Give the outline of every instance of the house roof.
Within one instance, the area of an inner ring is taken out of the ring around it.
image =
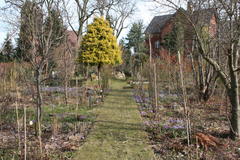
[[[77,36],[74,31],[70,31],[68,30],[66,31],[67,39],[68,43],[72,46],[70,47],[75,47],[77,44],[78,39]]]
[[[198,10],[193,12],[192,18],[195,24],[196,23],[200,23],[198,22],[205,24],[209,24],[212,17],[212,16],[216,14],[216,9],[212,8],[208,8],[210,9],[204,9]]]
[[[145,31],[145,34],[151,34],[160,33],[162,28],[164,27],[164,26],[176,13],[175,14],[171,14],[159,16],[155,16],[150,23]],[[192,17],[194,23],[198,23],[209,24],[212,17],[216,12],[216,10],[212,8],[208,9],[204,9],[198,10],[193,12]]]
[[[154,17],[148,26],[145,31],[145,35],[146,34],[152,33],[150,34],[156,33],[160,33],[160,32],[162,28],[166,23],[167,21],[171,19],[172,16],[173,18],[173,14],[167,14],[169,15],[156,16]]]

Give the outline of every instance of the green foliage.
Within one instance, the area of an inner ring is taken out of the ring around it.
[[[167,49],[172,53],[176,53],[177,37],[176,39],[177,35],[177,30],[176,26],[174,26],[172,31],[165,36],[164,38],[164,42],[162,43],[162,47],[163,46]]]
[[[131,69],[131,53],[130,49],[124,47],[123,52],[123,63],[122,68],[124,69],[122,69],[127,76],[131,76],[131,71],[130,73]]]
[[[51,45],[57,46],[63,42],[64,38],[63,36],[66,30],[66,27],[64,26],[63,19],[59,10],[55,9],[52,9],[49,16],[47,17],[46,22],[45,30],[48,30],[52,28],[52,39],[54,39],[55,44],[53,44]],[[63,38],[58,38],[61,37]]]
[[[137,52],[141,52],[145,51],[144,42],[145,37],[144,36],[144,28],[143,23],[142,21],[138,21],[138,22],[133,23],[131,28],[128,34],[127,35],[127,39],[128,41],[127,46],[130,50],[131,47],[134,47],[134,51]]]
[[[134,68],[138,68],[142,66],[140,65],[142,65],[147,61],[148,57],[145,53],[136,53],[138,54],[134,54],[131,58],[132,64]]]
[[[9,35],[8,34],[4,42],[4,46],[2,52],[0,54],[0,62],[8,62],[13,60],[14,49],[13,48],[12,41],[13,40],[9,39]]]
[[[173,27],[172,31],[165,36],[162,45],[172,53],[176,53],[177,51],[182,50],[184,43],[183,45],[184,41],[184,29],[183,24],[177,19],[179,18],[176,18],[176,22]]]
[[[122,41],[122,45],[124,49],[123,52],[123,59],[124,61],[123,70],[126,75],[131,75],[130,71],[133,70],[138,70],[139,67],[146,61],[147,57],[148,56],[144,53],[147,51],[145,47],[144,27],[142,21],[138,21],[138,22],[133,23],[129,32],[127,35],[126,41]],[[131,55],[131,49],[134,48],[135,55]]]
[[[23,6],[21,9],[21,19],[20,24],[21,22],[20,28],[19,37],[17,40],[16,57],[22,60],[29,61],[29,60],[31,57],[30,51],[32,47],[31,45],[33,37],[32,38],[31,30],[33,30],[37,32],[40,32],[42,25],[43,25],[42,10],[40,10],[36,2],[34,2],[27,0],[23,5]],[[29,28],[32,27],[34,28]]]
[[[65,39],[64,34],[67,28],[64,26],[63,19],[61,15],[61,12],[57,9],[52,9],[49,16],[46,18],[45,23],[45,30],[47,31],[51,29],[52,29],[52,33],[51,38],[52,38],[54,43],[52,44],[51,48],[51,52],[57,47],[62,44],[63,44],[64,40]],[[56,63],[53,59],[53,56],[50,56],[48,60],[48,71],[56,67]]]
[[[117,43],[116,37],[114,36],[113,31],[108,21],[101,17],[99,18],[95,18],[92,24],[88,25],[88,27],[87,34],[83,37],[82,44],[80,50],[79,57],[79,61],[83,63],[94,64],[92,65],[98,64],[96,65],[107,64],[117,64],[122,63],[121,54],[121,50]]]
[[[18,37],[16,40],[16,44],[17,44],[16,48],[14,50],[14,59],[16,59],[18,61],[24,60],[24,53],[21,48],[21,39]]]

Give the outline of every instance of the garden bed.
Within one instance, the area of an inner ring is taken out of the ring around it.
[[[228,113],[226,105],[225,100],[221,100],[214,97],[207,103],[201,103],[193,102],[187,106],[190,107],[191,135],[190,142],[188,146],[186,124],[183,108],[176,96],[168,96],[165,94],[159,93],[159,97],[160,101],[155,113],[151,105],[149,96],[144,97],[139,95],[143,95],[141,90],[136,90],[134,94],[135,101],[139,104],[139,110],[144,122],[145,129],[148,133],[151,143],[155,153],[159,159],[180,159],[184,160],[189,158],[193,159],[230,160],[235,160],[240,158],[240,140],[234,141],[229,137],[229,121],[227,117]]]
[[[21,92],[20,97],[17,98],[16,94],[12,92],[5,94],[0,97],[0,106],[1,110],[0,115],[0,159],[8,160],[9,159],[24,159],[24,105],[26,109],[26,115],[27,159],[40,159],[41,157],[45,159],[54,159],[58,160],[65,159],[70,159],[74,153],[84,142],[94,124],[97,115],[92,113],[92,109],[98,106],[101,102],[98,97],[97,91],[94,91],[91,98],[91,102],[89,102],[89,97],[84,92],[88,90],[82,87],[81,90],[77,88],[68,88],[68,104],[65,104],[64,93],[64,89],[61,87],[49,87],[43,89],[43,102],[42,125],[41,124],[42,131],[42,135],[41,137],[43,154],[40,154],[39,140],[35,130],[35,109],[30,92]],[[18,105],[18,115],[19,133],[18,130],[16,112],[16,102]]]

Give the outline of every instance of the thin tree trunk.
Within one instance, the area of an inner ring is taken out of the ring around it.
[[[42,102],[41,87],[40,89],[41,85],[41,69],[37,69],[35,75],[36,82],[37,94],[36,92],[37,96],[37,124],[38,132],[35,133],[38,133],[39,144],[40,150],[41,155],[42,153],[42,146],[41,133],[42,135],[41,131],[42,133],[41,128],[41,122],[42,110],[41,106],[42,108]]]
[[[153,84],[152,72],[150,72],[149,75],[149,97],[153,97],[156,95],[152,92],[154,92],[153,89],[154,89]],[[151,36],[149,33],[149,55],[150,53],[149,60],[149,69],[152,70],[152,45],[151,40]],[[155,113],[156,112],[155,103],[156,105],[155,97],[154,99],[152,98],[151,100],[153,112]]]
[[[187,107],[187,99],[186,88],[184,83],[183,74],[181,59],[181,55],[179,50],[178,52],[178,57],[179,65],[180,77],[181,85],[183,96],[184,111],[186,123],[187,134],[187,138],[188,146],[190,146],[190,126],[189,113]]]
[[[78,79],[76,77],[76,88],[77,92],[76,97],[77,95],[76,108],[78,111],[79,107],[79,90],[78,83]]]
[[[152,62],[152,48],[151,39],[151,35],[149,35],[149,46],[150,58],[149,56],[150,66]]]
[[[168,71],[169,69],[168,74],[168,86],[169,84],[168,89],[168,93],[170,96],[171,90],[170,91],[171,86],[170,88],[171,84],[171,64],[170,66],[171,62],[171,59],[170,50],[168,50],[168,58],[169,56],[168,61]]]
[[[21,149],[21,145],[20,130],[19,117],[18,106],[18,102],[20,95],[19,97],[19,92],[17,86],[16,88],[17,98],[16,102],[15,106],[16,104],[16,116],[17,124],[18,138],[18,150],[20,153]]]
[[[27,122],[26,117],[26,107],[24,104],[24,160],[27,160],[27,130],[26,123],[27,123],[26,120]]]
[[[68,106],[68,90],[67,92],[68,85],[68,81],[67,68],[66,55],[65,54],[67,53],[64,53],[64,66],[65,70],[64,73],[65,71],[64,76],[64,93],[65,105]]]
[[[68,93],[67,89],[68,87],[68,83],[66,78],[65,76],[64,85],[64,93],[65,105],[68,106]]]
[[[101,84],[101,64],[98,64],[98,84],[101,89],[102,89]]]
[[[76,77],[75,85],[76,89],[76,109],[75,107],[76,111],[75,114],[76,112],[75,116],[77,120],[77,115],[78,117],[77,112],[79,108],[79,91],[78,82],[78,78]],[[74,129],[75,127],[75,132],[77,132],[77,124],[80,123],[76,121],[75,125]]]
[[[158,99],[157,86],[157,81],[156,68],[156,63],[154,63],[154,87],[155,101],[155,111],[158,105]]]
[[[239,89],[238,82],[238,78],[239,77],[235,76],[234,80],[231,85],[232,87],[228,92],[228,94],[232,108],[231,111],[231,120],[230,118],[231,124],[231,136],[234,138],[239,138],[240,136],[240,111],[239,96],[239,92],[238,87]]]

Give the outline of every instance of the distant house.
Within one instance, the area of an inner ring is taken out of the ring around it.
[[[55,62],[54,69],[52,73],[54,76],[61,77],[61,78],[67,75],[69,77],[73,76],[74,72],[75,72],[76,60],[78,55],[77,48],[78,47],[77,42],[78,44],[77,36],[74,31],[70,31],[69,30],[65,31],[65,38],[63,42],[53,51],[53,61]]]
[[[67,41],[70,46],[74,48],[77,46],[78,38],[74,31],[71,31],[67,30],[66,33]]]
[[[161,47],[161,43],[163,42],[164,38],[165,35],[172,31],[173,26],[173,22],[174,14],[168,14],[170,15],[155,16],[152,20],[148,26],[145,31],[146,38],[146,43],[149,49],[150,47],[150,42],[151,44],[151,45],[153,57],[158,57],[162,54],[166,54],[164,49],[162,45]]]
[[[180,9],[173,14],[163,15],[154,17],[148,26],[145,31],[146,39],[146,44],[149,49],[151,43],[152,55],[154,57],[164,57],[168,55],[169,51],[163,45],[165,36],[170,33],[173,29],[176,21],[178,16],[180,16],[181,21],[185,21],[185,29],[184,34],[185,46],[187,46],[187,50],[185,52],[192,47],[192,43],[195,37],[193,30],[191,26],[188,22],[183,13],[192,12],[191,16],[193,23],[203,26],[207,27],[210,34],[211,35],[215,35],[217,27],[216,16],[216,10],[214,9],[205,9],[193,11],[192,10],[191,4],[189,2],[188,6],[188,10]]]

